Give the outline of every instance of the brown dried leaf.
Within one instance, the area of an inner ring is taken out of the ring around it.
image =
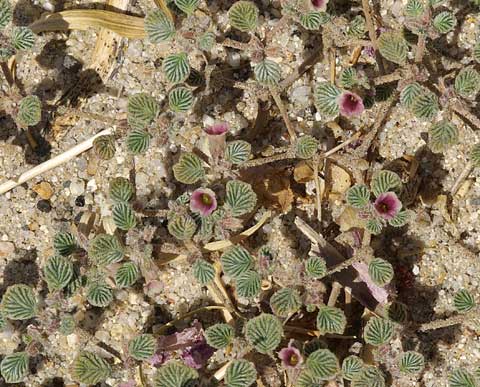
[[[305,184],[306,183],[314,179],[313,173],[313,169],[309,164],[309,163],[305,161],[301,161],[295,166],[294,173],[294,178],[296,182]]]
[[[49,183],[44,181],[36,185],[32,188],[34,192],[36,192],[42,199],[47,200],[51,198],[54,192],[50,184]]]

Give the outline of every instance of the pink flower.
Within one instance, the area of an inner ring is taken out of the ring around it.
[[[361,97],[356,94],[352,92],[347,91],[341,94],[338,101],[340,109],[340,113],[345,116],[357,116],[361,114],[364,110],[364,106]]]
[[[326,5],[327,1],[328,0],[311,0],[311,5],[316,9],[324,9]]]
[[[207,127],[203,130],[209,135],[213,135],[217,136],[218,135],[222,135],[228,132],[228,124],[224,122],[218,122],[220,123],[215,123],[214,125]]]
[[[217,207],[217,202],[215,194],[213,191],[207,188],[200,188],[195,190],[192,194],[190,201],[190,208],[193,213],[198,213],[202,216],[207,216],[211,214]]]
[[[402,208],[402,203],[394,192],[387,192],[379,195],[374,203],[374,207],[378,215],[382,218],[386,220],[390,220],[394,218]]]
[[[303,362],[303,358],[299,350],[293,346],[291,341],[286,348],[281,349],[278,353],[278,355],[282,362],[283,367],[289,369],[294,369],[299,367]]]

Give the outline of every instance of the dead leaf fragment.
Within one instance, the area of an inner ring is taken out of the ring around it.
[[[36,185],[32,188],[34,192],[36,192],[41,198],[45,200],[49,200],[52,196],[54,192],[50,184],[49,183],[44,181]]]
[[[15,249],[15,247],[13,243],[12,242],[4,241],[0,241],[0,257],[5,257],[14,253]]]
[[[305,161],[301,161],[295,166],[294,173],[294,178],[296,182],[305,184],[306,183],[312,180],[313,180],[313,170],[311,166]]]
[[[339,194],[343,195],[348,189],[351,185],[351,179],[349,174],[342,168],[336,165],[332,165],[331,174],[332,183],[331,194]]]

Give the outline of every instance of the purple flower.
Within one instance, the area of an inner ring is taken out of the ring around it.
[[[311,5],[316,9],[324,9],[326,5],[327,1],[328,0],[311,0]]]
[[[219,135],[223,135],[228,132],[228,124],[224,122],[218,122],[220,123],[215,123],[214,125],[207,127],[203,130],[209,135],[217,136]]]
[[[368,265],[362,262],[357,262],[352,264],[352,265],[356,270],[358,272],[358,276],[360,280],[364,282],[368,288],[371,294],[380,304],[384,304],[387,302],[389,293],[386,289],[375,284],[371,279],[368,273]]]
[[[215,353],[215,349],[211,347],[206,343],[205,338],[203,340],[186,349],[182,351],[181,356],[184,364],[192,368],[199,369],[204,367],[208,361],[210,357]]]
[[[282,362],[283,367],[287,369],[293,369],[298,368],[303,362],[303,358],[299,350],[293,346],[291,341],[286,348],[281,349],[278,353],[278,355]]]
[[[386,220],[390,220],[394,218],[402,208],[402,204],[394,192],[387,192],[379,195],[374,203],[374,207],[378,216]]]
[[[192,194],[190,201],[190,208],[193,213],[198,213],[202,216],[207,216],[211,214],[217,207],[217,202],[215,194],[213,191],[207,188],[200,188],[195,190]]]
[[[340,113],[345,116],[357,116],[361,114],[364,110],[364,106],[361,97],[356,94],[352,92],[347,91],[341,94],[338,101],[340,109]]]

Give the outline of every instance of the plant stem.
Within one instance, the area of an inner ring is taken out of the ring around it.
[[[463,182],[468,176],[471,172],[473,168],[473,165],[471,161],[469,161],[455,181],[450,191],[452,197],[455,196],[455,195]]]
[[[341,284],[336,281],[334,281],[332,285],[332,288],[327,305],[330,307],[336,306],[335,305],[337,300],[340,293],[341,288],[342,288]]]
[[[473,318],[478,314],[478,310],[474,310],[464,314],[454,316],[444,319],[435,320],[431,322],[422,324],[418,329],[420,331],[425,331],[438,329],[448,327],[455,325],[461,324]]]
[[[369,0],[362,0],[362,5],[370,40],[375,51],[375,55],[379,68],[381,74],[384,74],[385,71],[382,59],[378,51],[378,44],[376,36],[376,32],[371,13],[369,2]]]
[[[424,34],[420,34],[418,37],[418,41],[415,54],[415,61],[416,63],[420,63],[423,61],[423,57],[425,52],[426,40],[426,35]]]
[[[290,137],[290,140],[292,144],[296,141],[297,137],[295,131],[295,130],[288,116],[288,112],[286,110],[280,95],[275,87],[269,87],[269,89],[276,104],[279,109],[286,126]]]

